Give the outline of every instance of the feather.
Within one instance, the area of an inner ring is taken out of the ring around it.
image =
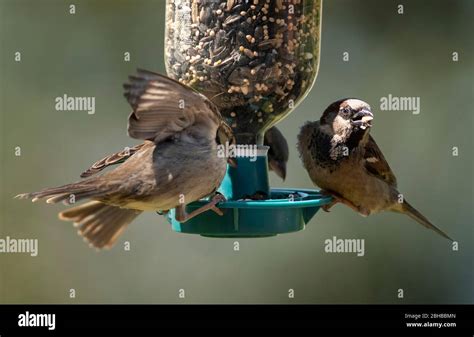
[[[138,151],[144,147],[148,143],[142,143],[131,148],[127,148],[119,152],[114,153],[94,163],[90,168],[83,172],[80,176],[83,178],[88,177],[97,173],[101,171],[109,166],[119,164],[125,161]]]
[[[424,216],[406,201],[402,202],[404,203],[399,204],[400,206],[395,208],[393,210],[407,215],[425,227],[434,231],[443,237],[453,241],[453,239],[451,238],[444,232],[440,229],[435,226]]]
[[[150,140],[158,143],[177,133],[187,130],[194,132],[197,139],[215,140],[217,130],[223,121],[222,117],[216,106],[203,95],[184,85],[168,77],[148,71],[139,69],[138,75],[129,77],[130,82],[124,85],[125,92],[124,94],[133,110],[129,117],[128,132],[131,138]],[[190,126],[198,126],[191,130]]]
[[[369,173],[382,180],[386,182],[393,187],[397,187],[397,182],[396,178],[378,146],[373,138],[369,134],[369,138],[365,146],[364,161],[365,167]]]
[[[136,210],[126,209],[108,205],[97,201],[93,201],[74,207],[59,214],[59,219],[67,221],[73,221],[79,229],[78,234],[84,237],[85,241],[94,247],[99,249],[106,248],[111,248],[115,243],[117,239],[126,228],[141,212]]]

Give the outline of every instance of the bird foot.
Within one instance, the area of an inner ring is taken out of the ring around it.
[[[353,203],[346,199],[334,194],[328,193],[330,192],[323,191],[322,194],[324,195],[328,195],[332,197],[332,201],[328,204],[321,206],[321,207],[325,212],[329,212],[332,207],[338,203],[341,203],[349,207],[358,213],[364,216],[367,216],[370,212],[355,205]]]
[[[220,193],[216,193],[212,198],[209,203],[199,208],[188,214],[185,209],[185,205],[181,205],[176,208],[176,212],[175,219],[179,222],[183,223],[200,214],[209,210],[211,210],[217,214],[223,217],[223,211],[219,209],[216,205],[221,202],[225,202],[226,198]]]
[[[322,205],[324,206],[320,207],[326,212],[330,212],[330,210],[333,206],[339,202],[334,196],[332,200],[329,204]]]
[[[221,216],[223,216],[223,211],[219,209],[216,205],[221,202],[225,202],[226,200],[226,198],[222,194],[217,192],[213,197],[209,203],[203,207],[209,206],[212,211]]]
[[[331,202],[320,207],[326,212],[330,212],[330,209],[339,202],[340,202],[339,198],[333,194],[327,191],[323,190],[321,190],[320,193],[324,196],[329,196],[332,198]]]

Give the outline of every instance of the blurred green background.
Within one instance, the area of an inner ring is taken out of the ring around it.
[[[137,0],[66,1],[0,0],[0,77],[1,155],[0,238],[38,238],[40,255],[31,258],[28,254],[0,254],[0,303],[472,303],[474,299],[473,278],[473,84],[472,25],[473,1],[431,1],[330,0],[323,4],[322,51],[319,76],[308,98],[279,125],[289,141],[291,151],[288,177],[284,183],[271,174],[272,186],[311,188],[312,184],[300,162],[295,146],[299,126],[308,120],[317,120],[328,104],[342,97],[358,97],[370,103],[376,115],[373,134],[399,180],[399,186],[406,198],[436,224],[459,242],[459,251],[452,251],[450,242],[401,215],[385,213],[364,218],[339,204],[330,213],[320,212],[302,232],[261,239],[239,239],[240,251],[234,252],[232,239],[213,239],[175,233],[161,216],[151,213],[143,214],[130,226],[113,250],[101,252],[89,249],[77,235],[71,224],[59,221],[56,214],[65,206],[14,200],[16,194],[78,180],[78,175],[98,158],[139,142],[126,137],[126,120],[130,109],[122,95],[122,83],[139,67],[164,73],[163,48],[165,0]],[[324,252],[324,239],[333,238],[365,238],[365,257],[357,257],[353,254],[328,254]],[[66,94],[73,96],[96,96],[96,113],[54,110],[54,97]],[[389,95],[421,97],[421,113],[379,110],[380,97]],[[398,3],[404,4],[405,15],[396,14]],[[123,62],[123,52],[131,52],[131,62]],[[76,4],[76,15],[68,14],[70,3]],[[13,61],[16,50],[22,53],[22,62]],[[177,298],[180,287],[186,290],[186,299]],[[20,158],[13,155],[16,145],[23,149]],[[459,157],[452,157],[452,146],[459,146]],[[288,288],[295,289],[295,299],[288,299]],[[459,62],[452,62],[453,51],[459,52]],[[348,51],[350,62],[343,62],[342,53]],[[404,289],[404,299],[397,298],[398,288]],[[124,241],[130,241],[131,251],[124,251]],[[71,287],[76,290],[76,298],[68,298]]]

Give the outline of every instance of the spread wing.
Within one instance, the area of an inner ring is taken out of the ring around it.
[[[130,137],[138,139],[151,140],[157,143],[177,133],[184,131],[197,138],[215,139],[217,130],[222,122],[222,118],[216,106],[203,95],[176,81],[165,76],[152,72],[139,69],[137,75],[129,77],[130,82],[124,85],[125,92],[124,94],[133,110],[128,119],[128,133]]]
[[[122,163],[130,157],[139,150],[143,148],[147,143],[143,143],[130,148],[126,148],[119,152],[114,153],[100,160],[95,163],[88,169],[81,174],[81,178],[85,178],[95,174],[101,171],[107,167],[113,165]]]
[[[397,186],[396,178],[383,155],[372,136],[369,135],[369,139],[365,147],[365,153],[364,158],[365,162],[365,166],[368,172],[380,179],[383,180],[393,187]]]

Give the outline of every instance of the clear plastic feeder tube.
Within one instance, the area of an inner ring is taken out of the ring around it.
[[[221,112],[233,129],[239,144],[262,144],[263,133],[291,112],[310,90],[316,78],[319,65],[322,0],[167,0],[166,17],[165,55],[167,73],[171,77],[197,90],[205,95],[218,106]]]

